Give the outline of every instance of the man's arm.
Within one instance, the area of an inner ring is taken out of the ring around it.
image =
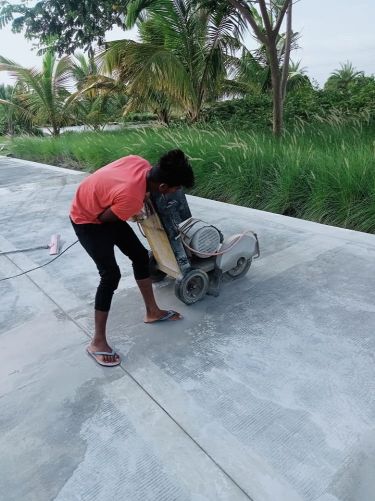
[[[142,207],[142,203],[139,199],[127,194],[120,194],[113,199],[111,206],[103,211],[98,217],[99,220],[104,223],[111,222],[121,221],[125,221],[132,217],[139,212]]]
[[[112,212],[110,208],[107,208],[103,213],[98,216],[98,218],[102,223],[111,222],[120,221],[120,218],[119,218]]]

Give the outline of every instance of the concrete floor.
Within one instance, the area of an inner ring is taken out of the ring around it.
[[[98,367],[84,352],[92,331],[93,298],[97,282],[95,266],[78,244],[48,266],[15,279],[0,282],[0,334],[1,344],[0,389],[0,499],[6,501],[109,501],[251,500],[256,501],[374,501],[375,441],[375,285],[375,236],[325,226],[253,210],[191,197],[192,214],[218,225],[226,235],[251,228],[259,234],[262,254],[244,279],[224,285],[220,298],[209,297],[188,308],[174,297],[172,280],[158,285],[156,293],[161,306],[180,310],[186,318],[180,323],[150,326],[144,325],[142,304],[126,258],[119,257],[123,278],[114,299],[109,328],[110,341],[123,357],[122,366],[112,369]],[[0,162],[0,252],[48,243],[51,234],[59,231],[66,246],[76,239],[67,217],[69,205],[82,173],[1,157]],[[48,261],[48,250],[39,250],[0,257],[0,279]]]

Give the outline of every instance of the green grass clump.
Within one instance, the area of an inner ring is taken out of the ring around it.
[[[65,134],[58,138],[15,138],[12,144],[12,153],[22,158],[67,166],[73,166],[92,171],[124,155],[135,154],[143,156],[154,163],[164,151],[177,147],[183,149],[190,157],[195,171],[197,183],[192,193],[204,197],[338,226],[369,232],[375,232],[375,134],[373,129],[321,123],[320,127],[297,130],[281,139],[276,139],[268,133],[224,130],[224,128],[178,127],[169,129],[158,128],[95,133]]]

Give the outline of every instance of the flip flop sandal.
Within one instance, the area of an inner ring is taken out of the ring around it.
[[[172,310],[168,310],[164,316],[156,320],[149,322],[145,322],[143,323],[150,324],[166,321],[174,321],[179,320],[183,318],[180,314]],[[172,317],[176,315],[180,315],[179,318],[175,319],[172,320]]]
[[[86,349],[87,352],[99,365],[109,367],[113,367],[118,365],[122,362],[120,358],[117,362],[103,362],[97,359],[96,357],[102,355],[107,355],[111,356],[116,355],[116,353],[113,349],[111,352],[92,352],[88,350],[90,349]]]

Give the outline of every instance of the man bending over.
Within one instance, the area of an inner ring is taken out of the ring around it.
[[[155,301],[149,269],[149,256],[147,251],[126,221],[139,213],[150,192],[170,193],[178,190],[183,186],[188,188],[194,186],[194,174],[186,157],[181,150],[172,150],[161,157],[157,165],[151,166],[149,162],[141,157],[132,155],[121,158],[101,168],[83,180],[77,190],[71,206],[70,217],[75,232],[81,244],[96,264],[100,277],[100,281],[95,298],[95,334],[86,351],[101,365],[112,366],[120,364],[120,357],[108,344],[106,336],[106,326],[113,294],[118,286],[121,275],[114,253],[114,245],[132,261],[134,275],[144,301],[146,309],[145,323],[151,323],[163,320],[178,320],[182,318],[179,313],[160,309]]]

